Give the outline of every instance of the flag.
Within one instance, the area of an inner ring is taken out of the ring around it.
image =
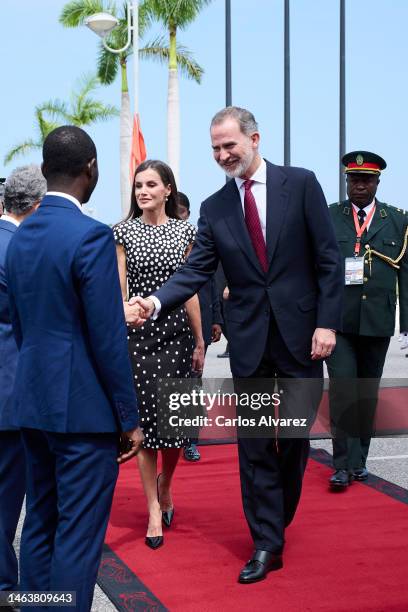
[[[132,183],[134,178],[134,174],[137,167],[140,163],[146,159],[146,150],[143,136],[140,128],[140,124],[139,115],[135,115],[133,122],[133,128],[132,143],[130,161],[130,182]]]

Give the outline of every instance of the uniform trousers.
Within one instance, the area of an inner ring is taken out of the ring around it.
[[[330,379],[329,394],[331,427],[333,439],[333,463],[336,470],[340,469],[351,470],[365,468],[371,439],[374,432],[376,410],[378,398],[378,391],[385,361],[390,341],[390,337],[374,337],[355,334],[338,333],[336,347],[332,355],[327,361],[327,366]]]

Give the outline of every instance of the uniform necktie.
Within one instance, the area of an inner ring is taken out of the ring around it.
[[[366,216],[366,212],[362,209],[359,209],[358,213],[357,214],[359,222],[360,228],[363,224]]]
[[[262,230],[259,216],[254,196],[251,190],[252,184],[255,182],[251,180],[246,180],[244,183],[245,194],[244,199],[245,221],[252,244],[263,269],[266,272],[268,268],[267,253],[266,246]]]

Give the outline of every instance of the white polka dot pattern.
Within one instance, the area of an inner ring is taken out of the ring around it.
[[[192,355],[194,343],[184,306],[154,321],[149,320],[139,329],[129,328],[128,342],[136,389],[139,399],[141,423],[145,437],[144,446],[153,449],[183,447],[186,441],[181,437],[161,439],[157,437],[157,409],[156,384],[158,378],[186,378],[190,375]],[[113,228],[116,243],[125,247],[129,288],[129,298],[138,295],[146,297],[160,288],[184,262],[187,248],[194,240],[196,230],[190,223],[180,220],[170,219],[163,225],[156,226],[145,224],[139,218],[122,222]]]

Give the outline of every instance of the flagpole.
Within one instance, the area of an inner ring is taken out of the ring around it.
[[[225,0],[225,45],[226,67],[226,106],[232,106],[232,70],[231,47],[231,0]]]
[[[231,32],[231,0],[225,0],[225,106],[232,106],[232,65]],[[224,177],[227,183],[230,180],[228,176]]]
[[[139,49],[138,36],[138,0],[133,0],[133,8],[132,12],[133,18],[132,30],[133,34],[133,38],[132,42],[133,46],[133,67],[134,89],[134,113],[136,117],[138,113],[139,101],[139,91],[138,87],[139,75],[139,60],[138,53]]]
[[[346,200],[346,191],[343,170],[341,160],[346,151],[346,121],[345,98],[345,0],[340,0],[340,48],[339,61],[340,65],[339,76],[339,158],[339,202]]]
[[[291,126],[290,107],[290,9],[289,0],[285,0],[284,5],[284,166],[290,166],[291,162],[290,130]]]

